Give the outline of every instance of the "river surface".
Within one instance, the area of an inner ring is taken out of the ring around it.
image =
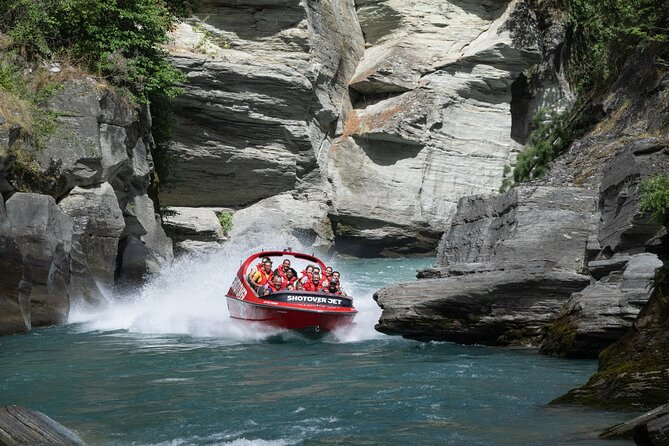
[[[623,445],[631,443],[596,440],[598,430],[633,416],[575,407],[550,407],[546,403],[585,381],[596,369],[596,361],[563,360],[539,356],[536,352],[438,343],[420,343],[382,335],[372,329],[381,312],[371,298],[373,291],[385,284],[414,279],[416,269],[431,264],[431,260],[332,260],[360,311],[353,329],[318,340],[306,339],[293,334],[260,329],[229,319],[224,297],[238,263],[224,252],[204,258],[182,260],[144,288],[115,299],[108,309],[92,313],[74,309],[68,326],[35,330],[27,335],[0,337],[0,404],[18,404],[41,411],[79,433],[89,445],[268,445]]]

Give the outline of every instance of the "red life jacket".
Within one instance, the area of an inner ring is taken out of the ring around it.
[[[299,280],[305,283],[312,278],[312,273],[307,273],[306,270],[303,270],[300,275]],[[306,278],[308,280],[303,280]]]
[[[313,282],[313,277],[311,277],[304,285],[304,290],[307,291],[315,292],[320,291],[322,290],[325,279],[321,279],[318,283]]]
[[[272,291],[270,292],[275,292],[279,291],[284,288],[283,283],[282,286],[278,288],[276,287],[275,286],[273,282],[269,282],[266,286],[266,288],[268,288]]]
[[[293,285],[296,281],[297,279],[294,277],[292,277],[289,281],[285,276],[282,276],[282,287],[285,288],[289,285]]]

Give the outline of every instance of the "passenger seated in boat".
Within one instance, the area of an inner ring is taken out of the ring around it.
[[[320,268],[314,268],[311,278],[307,282],[303,284],[304,291],[317,292],[322,290],[323,286],[323,280],[320,276]]]
[[[283,279],[277,275],[273,275],[272,280],[263,286],[259,286],[257,291],[259,296],[264,296],[280,291],[284,289],[283,284]]]
[[[329,281],[332,276],[333,272],[333,268],[331,267],[326,267],[325,272],[325,276]]]
[[[249,273],[248,277],[247,277],[250,284],[253,289],[257,290],[259,286],[263,286],[270,282],[274,275],[272,271],[272,262],[268,257],[263,260],[262,268],[258,268],[257,271]]]
[[[292,271],[292,276],[295,277],[297,276],[297,272],[292,268],[291,267],[291,261],[288,259],[284,259],[282,263],[282,266],[274,270],[274,274],[280,276],[284,279],[288,271]]]
[[[260,263],[257,264],[249,270],[248,276],[251,277],[254,275],[263,268],[263,266],[264,262],[269,261],[271,262],[270,258],[266,256],[262,256],[261,259]]]
[[[330,294],[343,295],[343,293],[339,288],[339,281],[334,278],[329,281],[329,282],[328,286],[322,290],[323,293]]]
[[[313,265],[308,265],[305,270],[303,270],[300,277],[299,276],[299,281],[303,283],[303,284],[307,282],[311,277],[313,270],[316,267]]]
[[[296,291],[304,291],[304,287],[301,281],[296,281],[293,286],[293,289]]]
[[[290,289],[294,289],[294,285],[297,281],[295,270],[291,268],[290,268],[284,273],[286,274],[282,277],[283,281],[283,287],[286,288]]]
[[[331,280],[337,280],[338,289],[341,294],[345,296],[347,296],[347,295],[343,290],[341,287],[340,271],[333,271]]]

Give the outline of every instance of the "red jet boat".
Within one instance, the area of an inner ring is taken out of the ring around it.
[[[306,291],[284,290],[259,297],[249,283],[247,277],[249,271],[256,264],[256,260],[262,257],[269,257],[276,264],[280,264],[285,259],[290,259],[292,264],[296,264],[296,260],[303,261],[305,267],[309,264],[319,265],[323,272],[327,266],[319,259],[310,255],[289,251],[264,251],[252,255],[242,263],[230,288],[226,295],[231,318],[263,323],[275,327],[317,334],[334,330],[351,324],[357,312],[350,297],[340,295]]]

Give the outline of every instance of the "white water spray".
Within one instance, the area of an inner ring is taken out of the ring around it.
[[[199,337],[213,337],[227,343],[238,343],[257,342],[278,334],[283,334],[281,330],[230,318],[225,295],[241,263],[254,250],[240,250],[228,245],[220,250],[201,256],[187,256],[179,259],[134,293],[110,297],[110,304],[106,308],[93,311],[73,308],[70,314],[69,323],[78,323],[83,331],[107,331],[126,330],[131,333],[148,334],[181,334]],[[332,334],[327,340],[338,342],[353,342],[382,336],[372,328],[382,313],[371,297],[374,290],[357,285],[354,277],[343,277],[344,288],[354,299],[354,304],[359,311],[353,325]],[[338,267],[335,260],[333,266]]]

